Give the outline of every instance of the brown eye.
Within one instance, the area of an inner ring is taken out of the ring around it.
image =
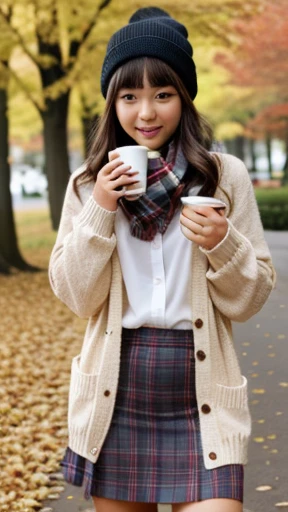
[[[136,98],[135,97],[135,96],[131,94],[124,94],[126,95],[122,96],[122,98],[127,100],[130,101]]]
[[[172,96],[172,94],[170,93],[162,92],[164,93],[159,93],[157,97],[159,98],[157,99],[166,99]]]

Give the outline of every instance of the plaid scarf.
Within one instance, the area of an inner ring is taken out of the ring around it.
[[[176,150],[175,145],[171,143],[168,150],[166,161],[160,156],[156,158],[148,159],[147,191],[140,198],[133,201],[128,201],[125,197],[121,198],[119,202],[125,214],[130,222],[130,231],[131,235],[144,241],[152,241],[157,233],[164,234],[179,204],[179,199],[185,186],[184,177],[187,166],[187,162],[180,147]]]

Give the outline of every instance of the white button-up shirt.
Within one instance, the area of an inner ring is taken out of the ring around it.
[[[128,307],[123,313],[122,326],[126,328],[137,328],[144,326],[163,328],[192,329],[192,313],[190,296],[191,292],[192,244],[181,232],[179,219],[180,215],[180,207],[175,213],[164,235],[158,233],[152,242],[143,241],[130,235],[129,221],[120,207],[116,215],[115,229],[117,240],[117,247],[128,298]]]

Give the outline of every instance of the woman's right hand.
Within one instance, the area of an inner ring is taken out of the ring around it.
[[[98,205],[109,211],[115,211],[117,208],[117,202],[119,198],[125,195],[125,186],[133,184],[137,182],[137,176],[138,172],[131,173],[127,172],[131,169],[131,166],[123,164],[116,150],[110,152],[108,156],[109,157],[109,161],[98,173],[93,192],[93,196]]]

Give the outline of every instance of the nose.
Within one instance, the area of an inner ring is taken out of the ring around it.
[[[140,107],[139,112],[139,116],[142,120],[146,121],[150,120],[155,119],[156,115],[156,111],[153,102],[149,101],[142,101]]]

